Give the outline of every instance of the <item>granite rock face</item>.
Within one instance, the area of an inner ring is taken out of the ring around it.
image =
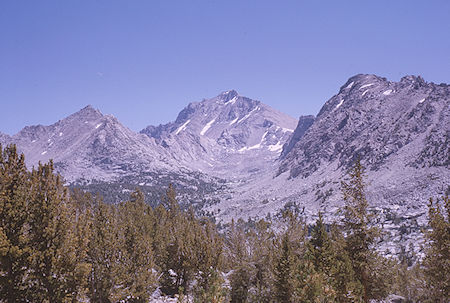
[[[408,158],[407,166],[448,166],[450,153],[448,141],[450,126],[450,87],[446,85],[437,85],[425,82],[422,78],[410,76],[402,78],[400,82],[390,82],[385,79],[371,75],[358,75],[349,79],[336,95],[326,102],[313,124],[302,138],[298,140],[284,158],[280,166],[280,173],[289,171],[291,177],[306,177],[314,172],[321,165],[337,161],[338,167],[348,168],[357,157],[361,158],[368,169],[375,170],[398,157]]]
[[[122,176],[149,170],[171,170],[171,164],[159,149],[156,143],[146,136],[137,134],[120,124],[114,116],[104,115],[94,108],[87,106],[78,112],[49,126],[38,125],[25,127],[17,134],[9,138],[9,142],[17,144],[19,150],[25,154],[28,167],[36,166],[39,161],[44,162],[52,159],[58,172],[62,174],[68,182],[80,179],[110,181]]]
[[[367,194],[370,205],[390,233],[390,245],[399,241],[413,242],[419,238],[426,219],[426,205],[429,198],[450,193],[450,143],[450,85],[425,82],[421,77],[408,76],[395,83],[374,75],[356,75],[348,80],[333,97],[326,102],[317,116],[303,116],[298,120],[269,107],[259,101],[242,96],[233,90],[224,92],[213,98],[191,103],[181,111],[175,121],[163,125],[147,127],[139,133],[129,130],[112,116],[103,114],[89,106],[72,115],[49,126],[28,126],[12,137],[0,133],[0,144],[15,143],[25,153],[28,167],[53,159],[57,170],[71,183],[81,183],[96,180],[119,187],[126,182],[132,190],[134,185],[162,188],[171,182],[178,183],[179,189],[186,188],[186,197],[191,193],[198,193],[198,201],[208,200],[212,203],[199,204],[199,209],[210,212],[220,221],[226,222],[237,217],[264,217],[290,207],[297,207],[312,221],[320,209],[328,221],[334,220],[342,203],[340,183],[357,157],[367,169]],[[399,247],[388,246],[394,253]]]
[[[430,197],[437,198],[450,193],[449,146],[450,122],[450,85],[427,83],[420,77],[408,76],[396,83],[373,75],[356,75],[348,80],[332,98],[326,102],[315,119],[302,117],[294,133],[286,144],[274,170],[270,168],[263,174],[235,184],[227,197],[209,209],[226,222],[235,217],[263,217],[276,214],[280,209],[296,207],[312,222],[320,210],[330,223],[340,216],[338,212],[343,202],[339,183],[345,179],[349,168],[358,157],[366,168],[367,196],[372,209],[377,215],[386,232],[386,250],[391,254],[399,253],[399,244],[407,246],[411,243],[418,250],[420,245],[421,232],[426,226],[426,206]]]
[[[279,156],[283,146],[293,133],[297,120],[270,107],[256,100],[241,96],[235,90],[220,93],[217,97],[197,102],[191,103],[181,111],[175,121],[164,125],[150,126],[141,131],[167,150],[179,163],[193,170],[197,170],[225,178],[243,178],[259,172],[272,165]]]
[[[49,126],[38,125],[26,127],[12,137],[0,133],[0,143],[15,143],[21,152],[25,153],[28,167],[36,166],[39,161],[44,162],[52,159],[57,170],[70,182],[97,180],[108,182],[116,181],[128,176],[138,176],[141,182],[143,175],[167,174],[173,173],[175,177],[195,175],[195,173],[211,175],[212,179],[219,177],[242,178],[260,171],[273,164],[279,156],[283,145],[290,137],[298,120],[273,109],[259,101],[244,97],[232,90],[221,94],[216,97],[198,102],[191,103],[181,111],[175,121],[164,125],[148,126],[138,134],[123,126],[114,116],[104,115],[99,111],[89,106]]]
[[[292,136],[289,140],[283,147],[282,154],[281,152],[281,157],[284,158],[292,149],[295,145],[303,136],[309,128],[313,123],[315,119],[316,118],[312,115],[307,115],[309,116],[300,116],[298,124]]]

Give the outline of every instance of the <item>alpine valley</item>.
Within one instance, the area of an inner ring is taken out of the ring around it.
[[[28,167],[53,159],[55,167],[70,186],[77,186],[92,192],[100,192],[109,203],[127,199],[130,191],[138,186],[145,192],[148,203],[156,203],[170,182],[175,184],[181,202],[194,207],[198,212],[215,217],[218,222],[227,223],[233,218],[251,218],[275,216],[287,208],[294,208],[312,222],[321,210],[329,223],[339,216],[338,210],[342,202],[340,183],[355,160],[359,159],[366,168],[367,182],[367,195],[372,211],[377,213],[384,228],[386,243],[383,248],[387,255],[396,253],[413,243],[416,251],[421,249],[418,241],[425,223],[428,198],[450,194],[450,172],[450,85],[425,82],[421,77],[407,76],[395,83],[377,76],[360,74],[351,78],[340,88],[339,92],[325,103],[317,116],[302,116],[297,119],[276,110],[258,101],[240,95],[234,90],[224,92],[213,98],[191,103],[181,111],[175,121],[160,126],[148,126],[137,134],[124,126],[115,118],[89,106],[49,126],[27,126],[13,136],[0,134],[0,144],[15,143],[25,155]]]

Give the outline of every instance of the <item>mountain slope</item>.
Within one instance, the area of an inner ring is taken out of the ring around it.
[[[58,171],[63,174],[68,181],[74,181],[78,179],[92,179],[110,181],[121,176],[148,170],[171,170],[170,162],[166,160],[155,142],[146,136],[137,134],[120,124],[114,116],[104,115],[89,105],[78,112],[50,126],[28,126],[12,137],[11,141],[17,144],[20,150],[25,153],[28,166],[36,165],[38,161],[45,162],[52,158]]]
[[[186,201],[216,200],[222,188],[226,188],[223,178],[230,180],[241,180],[274,166],[283,145],[289,138],[296,124],[296,120],[269,107],[258,101],[240,96],[234,91],[228,91],[214,98],[190,104],[180,112],[175,122],[155,127],[149,126],[140,133],[136,133],[123,126],[115,117],[103,114],[89,106],[49,126],[38,125],[26,127],[13,137],[1,136],[2,141],[16,143],[20,151],[25,153],[28,167],[36,166],[39,161],[44,162],[52,159],[58,172],[62,174],[68,183],[80,186],[89,191],[102,193],[108,201],[116,201],[127,198],[127,193],[138,185],[154,200],[159,199],[163,189],[170,183],[177,185],[178,191],[184,195]]]
[[[398,242],[413,243],[418,250],[418,240],[426,222],[426,206],[430,197],[438,197],[450,193],[449,147],[450,123],[450,85],[428,83],[419,77],[410,76],[402,78],[400,82],[391,82],[373,75],[358,75],[349,79],[341,88],[339,92],[324,104],[317,117],[301,117],[292,137],[285,145],[276,169],[270,174],[264,174],[234,185],[223,197],[221,202],[208,208],[221,220],[228,221],[236,217],[264,217],[269,214],[273,215],[283,208],[295,208],[304,214],[309,220],[313,220],[320,209],[329,222],[339,216],[338,211],[343,202],[340,190],[340,181],[345,178],[348,169],[358,157],[367,169],[367,196],[372,210],[378,214],[385,227],[390,250],[399,252]]]
[[[427,83],[420,77],[405,77],[398,83],[390,82],[385,79],[371,75],[358,75],[348,80],[337,95],[330,99],[322,108],[315,122],[301,140],[295,143],[291,151],[287,153],[280,167],[280,172],[289,171],[291,177],[307,176],[314,172],[321,164],[337,161],[338,167],[348,167],[357,157],[361,157],[369,169],[376,170],[389,161],[398,161],[402,158],[408,159],[404,165],[411,166],[449,166],[448,154],[450,154],[448,140],[450,117],[449,99],[450,91],[449,86]]]
[[[173,158],[194,170],[204,171],[217,176],[242,178],[262,170],[269,166],[278,158],[284,143],[289,139],[297,122],[294,118],[273,109],[259,101],[240,96],[236,91],[232,90],[223,93],[214,98],[192,103],[181,111],[175,122],[157,126],[149,126],[140,132],[154,139],[171,154]]]
[[[0,144],[4,145],[9,143],[11,141],[11,137],[8,135],[1,132],[0,133]]]

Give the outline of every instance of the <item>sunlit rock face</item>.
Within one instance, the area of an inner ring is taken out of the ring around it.
[[[249,175],[257,173],[272,165],[279,157],[284,145],[292,135],[297,124],[297,120],[270,107],[256,100],[241,96],[236,91],[232,90],[220,94],[216,97],[198,102],[191,103],[180,112],[175,122],[157,126],[149,126],[140,132],[154,139],[170,153],[172,157],[184,165],[194,170],[199,170],[210,174],[228,178],[244,178]]]

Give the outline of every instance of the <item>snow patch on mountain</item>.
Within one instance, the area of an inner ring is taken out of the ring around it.
[[[236,96],[234,97],[225,103],[224,105],[229,105],[229,104],[231,105],[235,103],[237,101],[238,97]]]
[[[242,118],[241,119],[237,121],[237,125],[238,124],[250,117],[251,114],[260,109],[259,108],[257,105],[254,109],[253,109],[247,114]]]
[[[229,123],[230,126],[234,124],[238,121],[239,118],[236,118]]]
[[[190,120],[188,120],[176,130],[175,134],[178,135],[181,131],[185,130],[187,126],[190,122]]]
[[[344,100],[343,98],[336,106],[335,109],[337,109],[343,104]]]
[[[206,124],[204,128],[201,130],[200,135],[202,135],[203,136],[210,128],[215,121],[215,119],[212,120]]]
[[[374,85],[374,83],[371,83],[363,85],[358,89],[361,90],[365,88],[370,87]]]
[[[267,148],[271,151],[279,153],[281,153],[281,152],[283,148],[283,144],[280,142],[278,142],[274,145],[269,145]]]

